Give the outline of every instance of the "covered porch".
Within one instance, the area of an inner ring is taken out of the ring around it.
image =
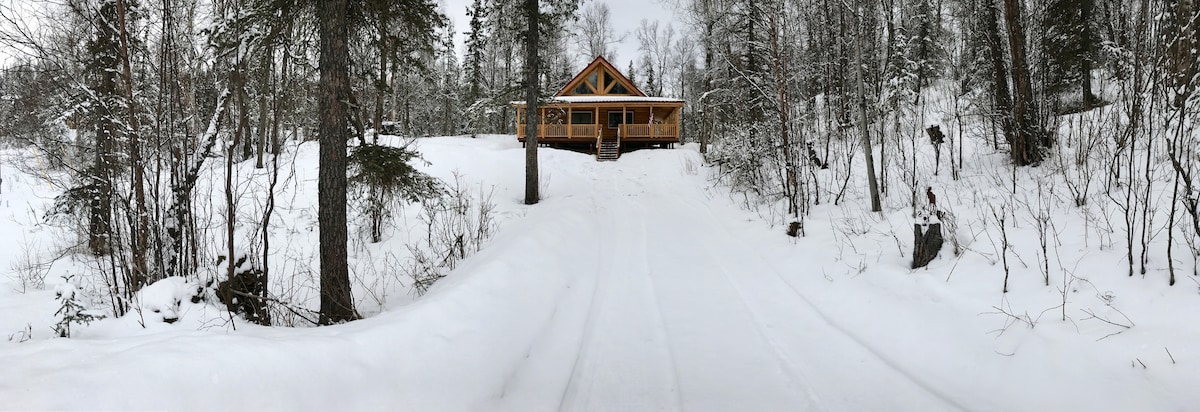
[[[662,101],[636,102],[632,101],[602,102],[568,102],[556,101],[538,108],[537,118],[541,119],[537,127],[539,144],[552,144],[598,145],[601,140],[617,140],[623,143],[641,143],[649,145],[669,145],[679,142],[682,101],[671,99],[655,99]],[[527,119],[525,107],[521,104],[517,106],[517,126],[518,139],[523,142],[526,138],[525,128]]]

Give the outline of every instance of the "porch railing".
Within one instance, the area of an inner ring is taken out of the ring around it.
[[[674,124],[627,124],[622,126],[624,128],[622,136],[628,138],[656,138],[660,137],[667,138],[673,138],[678,137],[678,125]]]
[[[539,137],[556,138],[560,138],[567,137],[569,129],[567,125],[559,124],[540,124]]]
[[[590,139],[599,135],[603,125],[597,124],[538,124],[539,138],[565,138],[569,137],[577,139],[581,138]],[[625,138],[678,138],[679,125],[675,124],[625,124],[620,126],[620,137]],[[525,124],[518,124],[518,137],[525,137]]]
[[[595,124],[575,124],[571,125],[570,124],[572,137],[581,138],[590,138],[599,134],[599,125]]]

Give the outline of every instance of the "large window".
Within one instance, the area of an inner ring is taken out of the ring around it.
[[[573,112],[571,115],[571,124],[594,124],[593,112]]]
[[[573,92],[574,94],[583,95],[592,94],[592,91],[587,82],[581,82]]]
[[[627,111],[623,112],[621,111],[608,111],[608,128],[612,129],[616,129],[620,124],[626,124],[633,123],[633,111]],[[624,122],[622,122],[622,113],[624,113]]]

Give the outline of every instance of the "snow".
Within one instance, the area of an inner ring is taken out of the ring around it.
[[[1011,258],[1010,293],[999,293],[1003,273],[979,218],[992,199],[983,187],[935,185],[940,205],[954,211],[967,252],[956,258],[947,246],[928,269],[908,270],[912,217],[907,208],[895,207],[878,214],[864,213],[862,193],[853,192],[847,206],[818,205],[809,219],[806,238],[791,239],[711,181],[696,147],[628,152],[619,161],[599,163],[589,154],[540,148],[543,202],[523,206],[523,151],[512,136],[430,138],[418,141],[429,174],[447,180],[458,174],[470,185],[494,186],[500,220],[496,237],[420,298],[386,300],[361,321],[323,328],[262,327],[235,320],[209,301],[191,302],[197,284],[169,278],[141,291],[141,313],[94,322],[69,340],[49,337],[55,306],[52,285],[21,288],[15,272],[0,280],[0,335],[31,329],[34,339],[0,341],[0,409],[337,410],[539,411],[544,410],[984,410],[1186,410],[1200,405],[1200,293],[1187,279],[1175,286],[1123,274],[1123,251],[1096,247],[1084,228],[1063,228],[1060,258],[1080,281],[1057,272],[1046,287],[1031,254]],[[33,219],[56,191],[38,178],[6,169],[0,199],[0,230],[31,235],[9,237],[0,250],[0,270],[20,262],[21,244],[50,245],[60,235]],[[316,233],[294,229],[314,225],[315,143],[292,149],[295,176],[280,217],[292,256],[310,256]],[[410,210],[389,244],[364,246],[374,253],[400,249],[415,225]],[[1036,244],[1037,237],[1023,220],[1009,235],[1014,244]],[[965,173],[982,175],[996,158],[981,154]],[[49,273],[86,273],[86,264],[64,262]],[[180,316],[173,325],[154,321],[154,309]],[[1084,311],[1132,325],[1128,329],[1089,318]],[[1082,219],[1064,210],[1056,211],[1060,223]],[[299,260],[289,266],[298,276],[311,261]],[[245,190],[244,205],[260,203],[253,190]],[[1058,305],[1065,298],[1068,320],[1061,320]]]
[[[578,103],[683,103],[683,100],[674,98],[659,97],[625,96],[598,95],[594,96],[556,96],[551,99],[551,102]],[[512,104],[524,104],[524,101],[513,101]]]
[[[612,102],[614,103],[627,102],[631,103],[636,102],[647,102],[682,103],[683,100],[674,98],[658,97],[630,96],[615,96],[601,95],[599,96],[555,96],[554,100],[572,103],[599,103]]]

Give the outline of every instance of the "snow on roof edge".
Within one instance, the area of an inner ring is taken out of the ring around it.
[[[575,103],[685,103],[682,99],[659,97],[625,96],[560,96],[551,98],[548,102]],[[524,104],[526,101],[512,101],[511,104]]]

